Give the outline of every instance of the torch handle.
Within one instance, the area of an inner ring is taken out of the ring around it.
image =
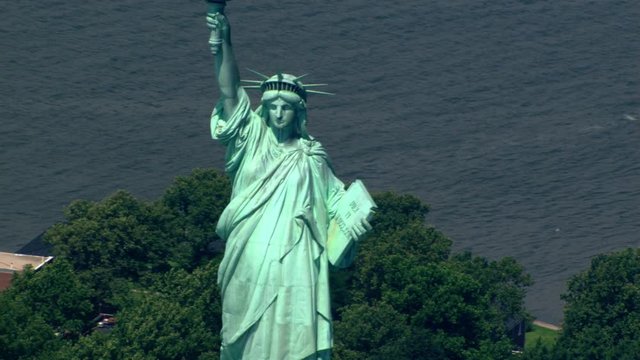
[[[224,15],[224,9],[226,5],[226,0],[206,0],[208,7],[207,12],[209,15],[220,14]],[[209,42],[212,50],[217,53],[222,43],[221,32],[218,28],[214,31],[211,31]]]

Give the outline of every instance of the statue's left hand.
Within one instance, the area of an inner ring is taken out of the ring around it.
[[[366,218],[363,218],[361,222],[354,225],[351,230],[351,235],[355,241],[358,241],[365,237],[365,236],[368,232],[372,230],[372,227]]]

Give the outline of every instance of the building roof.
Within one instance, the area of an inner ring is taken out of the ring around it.
[[[29,255],[12,253],[0,252],[0,292],[10,286],[14,273],[22,271],[26,266],[30,265],[36,270],[53,259],[51,256],[45,256]]]
[[[26,265],[30,265],[36,270],[51,260],[53,257],[49,256],[45,256],[29,255],[12,253],[0,252],[0,271],[22,271]]]

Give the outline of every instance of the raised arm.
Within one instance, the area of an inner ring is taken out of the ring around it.
[[[217,81],[224,107],[223,116],[227,117],[232,114],[238,102],[238,92],[240,85],[239,70],[236,62],[231,43],[229,22],[225,15],[218,13],[207,13],[207,25],[212,33],[209,43],[211,50],[215,57],[215,71]],[[219,39],[221,43],[216,43],[215,39]]]

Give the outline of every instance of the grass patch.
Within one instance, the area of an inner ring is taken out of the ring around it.
[[[532,331],[525,333],[525,350],[531,349],[536,343],[539,339],[542,344],[548,348],[550,348],[554,346],[560,333],[561,332],[541,327],[532,323]]]

